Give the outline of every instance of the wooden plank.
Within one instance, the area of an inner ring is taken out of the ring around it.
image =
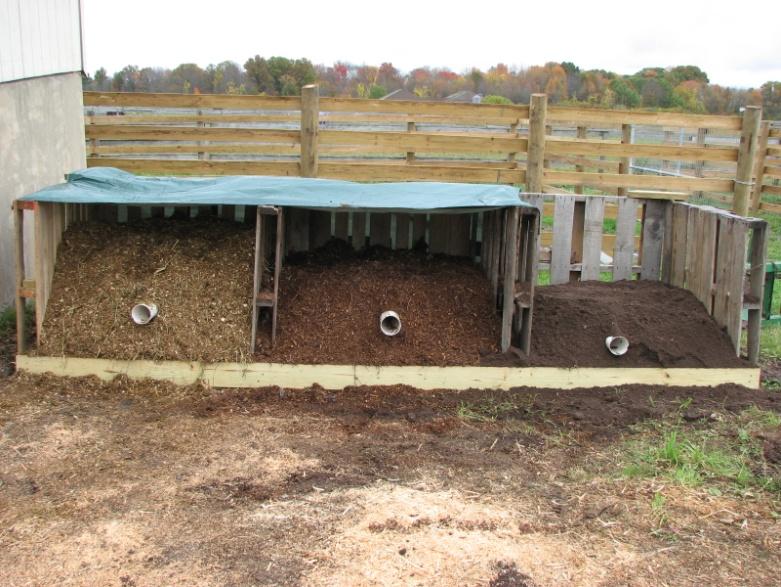
[[[734,347],[736,354],[739,356],[741,327],[741,311],[743,307],[743,286],[745,269],[746,247],[746,226],[730,218],[719,218],[719,224],[716,263],[714,279],[715,290],[712,313],[714,319],[719,326],[725,327]]]
[[[218,144],[198,145],[178,143],[161,144],[121,144],[117,142],[110,142],[98,147],[89,147],[87,152],[89,156],[100,155],[150,154],[186,154],[203,152],[210,154],[282,155],[299,156],[300,148],[298,141],[287,143],[275,143],[265,144],[261,143],[239,144]]]
[[[226,161],[204,160],[161,160],[143,159],[95,158],[87,158],[87,167],[99,167],[103,166],[116,167],[130,172],[143,174],[200,175],[257,175],[300,176],[299,162],[263,161]]]
[[[427,215],[423,213],[413,214],[412,223],[412,238],[413,248],[417,246],[421,241],[421,238],[425,244],[427,225]]]
[[[637,200],[627,198],[619,200],[616,227],[616,234],[613,252],[613,272],[612,277],[614,281],[632,279],[633,275],[632,268],[634,264],[634,253],[636,249],[635,227],[640,206]]]
[[[504,220],[505,210],[497,210],[491,213],[492,217],[491,225],[492,237],[491,241],[492,245],[490,255],[490,278],[492,294],[495,305],[498,304],[499,284],[501,270],[504,239],[504,228],[506,224]]]
[[[380,213],[372,212],[369,216],[370,229],[369,232],[369,240],[370,246],[379,246],[391,248],[391,213]]]
[[[750,244],[750,252],[749,295],[753,301],[761,302],[764,290],[765,276],[765,268],[767,257],[767,242],[768,226],[766,222],[754,226]],[[747,359],[754,364],[758,363],[760,351],[761,319],[761,308],[748,309],[747,340]]]
[[[352,212],[352,225],[351,236],[353,248],[356,250],[362,250],[366,245],[367,212]]]
[[[687,241],[687,235],[689,207],[681,204],[673,204],[672,209],[672,226],[671,230],[672,254],[670,273],[670,284],[676,287],[684,287],[686,274],[686,256],[688,248]]]
[[[613,125],[630,124],[647,126],[665,126],[689,128],[701,128],[720,129],[738,131],[741,127],[741,118],[737,116],[702,115],[667,112],[653,112],[637,110],[611,110],[596,108],[583,108],[556,106],[550,108],[549,119],[553,122],[591,123],[595,125]]]
[[[501,338],[501,350],[504,354],[509,351],[513,338],[513,321],[515,309],[515,294],[518,266],[518,256],[520,212],[516,206],[506,211],[505,246],[505,265],[503,291],[503,304]]]
[[[254,355],[256,349],[257,329],[259,314],[259,309],[256,300],[257,294],[261,291],[265,261],[264,247],[265,241],[264,229],[265,217],[261,212],[261,207],[256,207],[256,226],[254,260],[253,290],[250,302],[252,310],[252,318],[250,348],[250,355]]]
[[[761,114],[761,108],[756,106],[746,106],[743,115],[741,134],[733,200],[733,211],[742,216],[746,216],[748,212],[753,181],[752,174],[760,130]]]
[[[689,195],[684,192],[658,191],[659,190],[629,190],[627,194],[628,197],[646,200],[651,200],[686,201]]]
[[[261,363],[211,363],[148,360],[126,361],[104,359],[18,355],[16,363],[19,370],[32,374],[50,373],[57,376],[70,377],[95,376],[104,381],[110,381],[121,375],[133,380],[148,379],[167,381],[180,385],[190,385],[201,382],[217,388],[253,388],[279,385],[289,389],[306,388],[318,383],[328,390],[360,385],[382,386],[389,385],[409,385],[422,390],[445,389],[511,389],[515,387],[562,389],[577,389],[587,387],[619,387],[629,385],[650,385],[666,387],[708,387],[730,383],[758,390],[760,370],[756,368],[707,369],[703,368],[566,368],[544,367],[521,368],[513,367],[448,367],[414,366],[385,367],[353,365],[304,365]]]
[[[672,231],[673,225],[673,202],[664,202],[664,233],[662,252],[661,275],[661,281],[666,284],[670,285],[672,278],[673,239]]]
[[[18,202],[15,201],[13,206],[15,239],[15,275],[16,279],[14,296],[15,300],[17,347],[17,352],[22,355],[26,349],[27,336],[25,318],[26,299],[23,293],[25,286],[24,230],[24,208],[18,206]]]
[[[201,123],[246,123],[259,124],[273,122],[299,122],[300,114],[291,112],[280,114],[160,114],[125,114],[121,116],[107,115],[85,115],[85,125],[120,125],[171,124],[189,125]]]
[[[321,110],[329,112],[364,112],[373,113],[377,112],[431,115],[438,115],[452,118],[467,117],[479,119],[486,118],[505,121],[509,124],[529,118],[529,110],[526,106],[516,105],[500,105],[440,102],[436,101],[416,101],[372,100],[345,98],[321,98]]]
[[[335,238],[348,241],[349,235],[349,212],[334,212],[335,219],[334,226],[335,227],[334,234]]]
[[[569,282],[570,276],[572,240],[575,198],[566,196],[556,198],[553,224],[554,230],[554,238],[552,247],[550,281],[552,285]]]
[[[544,174],[546,183],[566,185],[587,185],[599,188],[616,188],[620,187],[635,188],[650,188],[675,190],[732,192],[734,182],[730,179],[708,179],[687,177],[683,178],[645,175],[631,175],[588,173],[546,170]]]
[[[544,165],[546,146],[546,126],[547,96],[543,94],[534,94],[530,97],[529,118],[529,135],[527,160],[526,185],[526,191],[533,193],[542,193],[544,181]]]
[[[601,263],[604,202],[601,198],[588,198],[585,203],[585,215],[584,222],[582,268],[581,270],[580,279],[584,281],[591,280],[599,280]]]
[[[456,256],[468,256],[470,249],[469,214],[431,214],[429,227],[430,237],[430,253],[435,254],[444,254]]]
[[[412,215],[405,213],[398,213],[393,216],[395,216],[395,227],[396,231],[395,236],[395,249],[410,249]]]
[[[313,250],[324,245],[331,237],[331,212],[326,211],[312,210],[309,215],[309,249]]]
[[[701,237],[693,248],[698,252],[695,258],[696,264],[689,269],[698,274],[696,282],[698,289],[693,292],[705,307],[708,313],[712,313],[713,303],[713,292],[714,266],[718,228],[717,222],[718,216],[701,209],[699,216],[700,229],[695,234],[700,233]]]
[[[323,161],[319,166],[319,177],[335,179],[342,179],[358,181],[395,181],[399,180],[440,181],[480,183],[517,184],[523,183],[525,178],[525,171],[520,169],[461,167],[430,165],[409,165],[405,164],[389,165],[376,165],[368,163],[331,163]]]
[[[279,304],[279,293],[281,274],[284,256],[283,251],[283,245],[285,241],[285,213],[284,209],[280,209],[277,215],[276,228],[275,256],[273,292],[274,290],[274,304],[272,308],[272,348],[275,344],[277,331]]]
[[[436,132],[438,133],[375,131],[329,130],[323,130],[320,134],[322,144],[327,145],[352,145],[391,148],[404,152],[449,152],[496,153],[527,152],[527,140],[523,138],[509,137],[505,135],[494,136],[481,134],[463,134]]]
[[[289,208],[286,215],[286,236],[285,251],[287,255],[293,252],[306,252],[310,250],[310,244],[309,240],[310,236],[309,224],[311,211],[306,209],[296,208]]]
[[[151,125],[140,125],[136,126],[85,126],[85,135],[87,139],[131,141],[135,140],[156,141],[194,141],[203,140],[216,141],[282,143],[298,143],[300,139],[300,132],[287,130],[227,127],[182,127]]]
[[[300,110],[301,101],[300,97],[272,97],[256,95],[233,95],[149,93],[131,92],[83,92],[84,106],[134,107],[141,108],[187,108],[198,109],[215,108],[231,110]]]
[[[531,348],[534,299],[534,291],[538,278],[538,260],[539,250],[538,239],[540,220],[539,209],[542,205],[542,198],[539,197],[537,213],[525,211],[523,216],[525,229],[523,236],[523,254],[524,263],[522,269],[519,273],[519,281],[528,287],[529,297],[527,307],[521,309],[520,344],[520,348],[526,355],[530,354]]]
[[[642,268],[641,279],[646,280],[658,280],[660,277],[663,247],[663,242],[665,234],[664,226],[665,218],[666,202],[654,200],[645,201],[644,211],[643,234],[641,256],[641,264]]]
[[[712,147],[673,145],[641,144],[632,144],[627,141],[619,143],[603,140],[553,137],[549,137],[546,151],[552,155],[572,155],[618,157],[625,158],[633,157],[687,161],[702,161],[736,162],[738,158],[738,149],[734,147]],[[625,124],[622,127],[631,129],[631,125]]]

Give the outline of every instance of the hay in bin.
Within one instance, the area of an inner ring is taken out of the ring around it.
[[[124,359],[166,359],[220,361],[239,361],[245,359],[249,349],[254,231],[252,226],[209,218],[183,221],[155,219],[129,225],[90,223],[73,226],[66,232],[59,250],[52,290],[48,304],[40,350],[41,354]],[[156,303],[159,308],[159,316],[147,326],[137,326],[130,319],[131,306],[140,302]]]

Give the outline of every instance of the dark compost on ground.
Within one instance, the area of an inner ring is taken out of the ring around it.
[[[423,251],[392,251],[374,248],[356,254],[345,243],[333,241],[315,253],[291,257],[282,268],[277,345],[271,350],[266,316],[260,324],[256,360],[294,363],[402,365],[522,365],[618,367],[738,367],[746,364],[734,356],[729,339],[690,292],[653,282],[581,283],[536,288],[531,358],[499,354],[500,317],[492,308],[489,284],[477,265],[466,259],[427,256]],[[213,219],[188,221],[154,220],[129,225],[81,224],[68,229],[60,249],[41,342],[41,354],[124,359],[167,359],[221,361],[248,360],[254,229],[250,226]],[[157,303],[161,314],[147,327],[138,327],[129,320],[130,306],[140,301]],[[379,332],[379,314],[385,310],[397,310],[403,323],[402,333],[389,339]],[[619,360],[608,353],[604,345],[605,336],[619,333],[630,339],[630,352]]]

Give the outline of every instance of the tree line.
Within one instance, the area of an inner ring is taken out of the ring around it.
[[[571,62],[550,62],[540,66],[513,68],[501,63],[485,71],[475,68],[459,73],[443,68],[419,67],[405,74],[388,62],[375,66],[338,62],[331,65],[316,65],[307,59],[267,58],[256,55],[245,62],[243,66],[231,61],[201,67],[192,63],[182,64],[172,69],[129,65],[111,75],[103,67],[84,79],[84,89],[99,91],[297,95],[305,84],[319,83],[321,95],[376,99],[396,90],[404,89],[422,99],[440,100],[461,90],[468,90],[485,96],[484,101],[499,103],[527,103],[532,93],[547,93],[552,104],[585,104],[604,107],[671,109],[695,113],[730,114],[747,105],[763,105],[765,118],[781,118],[781,81],[768,81],[759,88],[741,89],[712,84],[706,73],[696,66],[649,67],[629,76],[599,69],[583,70]]]

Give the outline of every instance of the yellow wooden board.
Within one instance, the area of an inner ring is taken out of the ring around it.
[[[106,382],[121,374],[132,379],[148,379],[168,381],[185,386],[200,381],[215,387],[248,388],[278,385],[289,388],[302,388],[317,384],[327,389],[340,389],[354,385],[380,386],[407,385],[420,389],[510,389],[516,387],[563,389],[619,386],[637,384],[664,386],[714,386],[724,384],[734,384],[752,388],[759,388],[760,369],[754,368],[713,369],[699,368],[569,368],[537,367],[524,368],[496,367],[367,366],[363,365],[304,365],[261,363],[207,363],[174,361],[123,360],[18,355],[16,364],[20,371],[33,374],[50,373],[57,376],[72,377],[95,376]]]

